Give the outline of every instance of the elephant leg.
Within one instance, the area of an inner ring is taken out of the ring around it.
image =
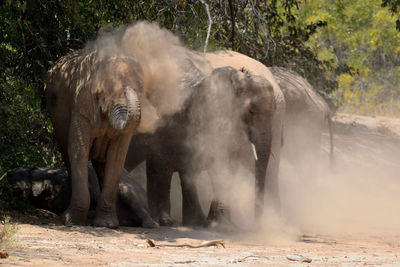
[[[183,199],[182,207],[182,221],[183,225],[195,225],[206,226],[207,222],[206,218],[203,212],[200,204],[197,190],[195,182],[191,176],[184,172],[179,172],[180,177],[182,190],[182,201]]]
[[[146,163],[147,171],[147,188],[148,202],[150,213],[155,220],[158,221],[161,226],[169,226],[173,225],[173,220],[170,216],[170,196],[171,182],[173,171],[173,169],[168,166],[164,163],[162,159],[152,156],[147,159]]]
[[[220,196],[219,192],[229,192],[229,191],[225,184],[217,179],[215,179],[219,177],[212,176],[210,171],[207,171],[208,175],[209,176],[211,181],[214,198],[211,202],[209,212],[207,218],[207,223],[210,224],[216,223],[225,222],[230,219],[230,211],[229,207],[225,204],[219,196]]]
[[[105,163],[103,162],[98,161],[94,160],[91,160],[92,164],[93,167],[96,173],[98,180],[100,188],[100,191],[103,187],[104,180],[105,174]]]
[[[107,150],[106,161],[104,172],[104,180],[102,184],[102,188],[100,198],[97,205],[95,217],[93,223],[94,226],[113,228],[117,228],[119,225],[116,209],[116,201],[118,193],[119,184],[128,148],[132,135],[133,134],[123,134],[112,140],[111,140]]]
[[[89,122],[85,119],[81,118],[79,114],[73,112],[72,114],[71,123],[69,131],[68,153],[70,165],[71,189],[71,198],[69,207],[63,214],[63,222],[67,225],[75,224],[82,225],[86,224],[87,215],[90,204],[90,197],[88,185],[88,162],[90,142],[90,127]]]
[[[221,201],[216,198],[214,198],[211,203],[207,219],[208,224],[216,223],[224,221],[225,219],[230,217],[230,212],[229,208],[224,205]]]
[[[53,124],[54,132],[63,161],[65,164],[70,175],[71,168],[70,170],[70,162],[68,154],[69,134],[69,130],[71,125],[71,119],[66,116],[70,110],[71,107],[67,104],[60,109],[53,107],[48,107],[49,112],[52,123]]]
[[[135,135],[130,145],[128,150],[124,167],[128,172],[130,172],[135,169],[138,165],[145,161],[147,156],[150,152],[148,146],[143,144],[139,143],[141,137]],[[139,141],[135,140],[139,138]]]
[[[277,109],[273,120],[272,137],[271,150],[273,153],[268,162],[265,185],[265,202],[267,203],[267,207],[275,213],[280,215],[280,206],[279,183],[279,170],[280,164],[281,150],[283,143],[283,124],[284,108],[279,108],[281,109]]]
[[[100,162],[93,160],[91,160],[89,165],[88,174],[88,179],[90,198],[90,203],[89,218],[93,219],[95,214],[94,213],[95,209],[97,205],[97,202],[101,193],[101,188],[99,182],[99,176],[105,177],[104,176],[104,164]]]
[[[59,150],[62,156],[63,163],[64,163],[67,169],[68,179],[68,183],[63,187],[66,199],[69,202],[66,204],[67,208],[70,202],[72,189],[71,180],[71,166],[68,154],[69,132],[70,125],[70,121],[64,119],[59,117],[65,116],[67,111],[61,112],[51,111],[51,117],[55,135],[58,145]],[[66,207],[64,211],[68,210]]]
[[[128,207],[130,208],[128,209],[139,217],[141,222],[141,226],[147,228],[158,228],[159,226],[151,217],[147,210],[143,206],[147,203],[140,203],[140,202],[135,194],[135,191],[130,189],[126,184],[120,183],[119,188],[119,192],[118,194],[121,201]]]

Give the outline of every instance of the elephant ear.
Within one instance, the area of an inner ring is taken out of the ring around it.
[[[81,87],[78,92],[78,94],[76,98],[76,105],[77,109],[81,115],[88,119],[93,127],[98,128],[102,127],[101,126],[101,112],[99,104],[95,94],[90,90],[90,86],[86,86],[88,87]]]
[[[228,86],[235,88],[237,83],[237,70],[234,69],[234,68],[227,66],[225,67],[217,68],[213,70],[211,74],[212,78],[214,81],[218,81],[221,85]]]
[[[235,94],[235,95],[239,97],[243,97],[243,94],[245,94],[247,84],[246,83],[249,76],[249,74],[247,73],[243,73],[243,72],[229,66],[225,66],[227,67],[222,67],[214,70],[213,72],[217,75],[217,79],[224,82],[227,87],[229,85]]]

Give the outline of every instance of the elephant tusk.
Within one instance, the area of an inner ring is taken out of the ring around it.
[[[256,151],[255,146],[252,142],[251,144],[253,153],[255,160],[259,160],[258,159]]]
[[[271,150],[270,149],[270,154],[275,160],[275,155],[273,151]]]

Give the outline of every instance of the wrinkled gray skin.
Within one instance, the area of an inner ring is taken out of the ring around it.
[[[181,182],[183,199],[183,225],[206,225],[206,219],[201,209],[197,193],[196,184],[192,174],[201,170],[207,170],[210,162],[202,161],[204,165],[191,165],[191,156],[194,152],[186,145],[191,139],[189,128],[193,129],[192,122],[187,115],[191,113],[191,108],[196,105],[195,101],[203,94],[208,94],[207,90],[235,90],[237,99],[237,109],[244,109],[241,118],[247,142],[236,140],[228,154],[241,157],[244,151],[249,151],[249,141],[254,143],[257,153],[258,159],[255,166],[257,199],[256,212],[260,212],[260,205],[264,200],[265,171],[270,157],[272,130],[272,122],[275,110],[275,101],[273,87],[269,81],[262,76],[249,75],[230,67],[216,68],[210,74],[205,76],[193,89],[193,94],[185,104],[185,109],[171,117],[164,126],[159,128],[154,134],[135,134],[128,152],[125,168],[129,170],[134,168],[145,159],[147,168],[147,189],[150,211],[153,217],[162,225],[169,225],[173,223],[170,217],[170,188],[172,173],[175,171],[179,172]],[[212,88],[213,81],[218,81],[220,88]],[[201,61],[193,63],[202,68],[200,64],[205,62],[203,58]],[[212,182],[214,173],[208,170]],[[213,202],[217,202],[218,196]]]
[[[302,160],[306,164],[311,161],[315,162],[319,157],[321,138],[323,132],[328,126],[328,130],[330,137],[330,159],[331,165],[333,160],[333,139],[331,118],[332,114],[328,105],[324,99],[316,91],[309,83],[308,81],[295,72],[281,67],[272,67],[270,69],[277,81],[284,95],[286,101],[285,132],[285,137],[284,154],[291,162],[302,165]]]
[[[25,196],[36,208],[45,209],[57,214],[61,214],[67,209],[70,202],[71,192],[70,182],[66,168],[57,169],[51,168],[20,167],[15,169],[8,171],[5,178],[10,186],[11,184],[12,193],[17,196]],[[146,191],[124,170],[119,185],[117,204],[117,214],[121,225],[138,227],[139,226],[150,228],[158,227],[158,224],[152,220],[148,210]],[[89,164],[88,174],[88,178],[90,197],[90,210],[95,208],[100,196],[100,189],[97,176],[91,164]]]
[[[95,51],[89,49],[76,51],[63,57],[48,71],[45,83],[45,93],[48,109],[58,143],[71,180],[72,192],[70,205],[63,215],[63,220],[66,225],[75,224],[82,225],[86,224],[87,213],[89,209],[90,199],[88,184],[88,160],[92,160],[93,165],[99,179],[101,190],[101,195],[97,204],[95,217],[93,222],[94,226],[102,226],[112,228],[118,227],[118,221],[115,204],[117,196],[119,180],[121,176],[126,154],[131,138],[139,123],[141,114],[139,100],[142,90],[142,72],[138,63],[131,57],[101,56]]]

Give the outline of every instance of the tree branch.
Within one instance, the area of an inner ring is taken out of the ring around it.
[[[208,4],[203,0],[200,0],[201,4],[202,2],[204,6],[205,6],[208,17],[208,23],[207,36],[205,42],[204,48],[204,52],[208,51],[207,50],[208,43],[211,29],[212,21],[212,19],[210,13]]]
[[[234,43],[235,37],[235,18],[234,5],[233,0],[229,0],[230,15],[231,19],[231,37],[231,47],[234,52],[235,50],[235,41]]]

